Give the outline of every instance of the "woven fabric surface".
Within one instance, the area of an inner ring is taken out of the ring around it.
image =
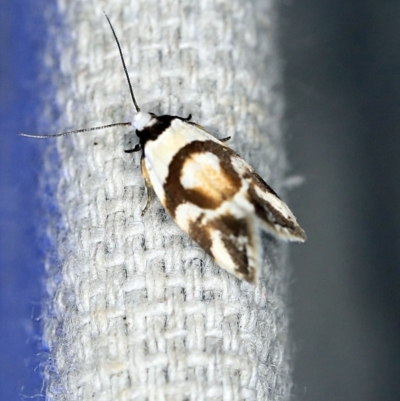
[[[47,399],[52,400],[175,400],[289,400],[291,386],[287,345],[287,316],[285,305],[287,275],[285,246],[264,235],[264,263],[257,288],[238,280],[215,265],[200,248],[178,229],[156,199],[147,214],[140,217],[146,198],[139,165],[141,155],[124,153],[124,134],[133,134],[128,128],[120,127],[104,131],[90,132],[49,141],[44,183],[57,208],[49,213],[47,232],[56,245],[56,255],[49,255],[47,263],[48,312],[45,316],[45,338],[50,350],[49,362],[45,371]],[[275,12],[271,0],[244,2],[240,0],[169,1],[139,0],[125,2],[58,0],[58,9],[48,13],[50,40],[46,55],[49,75],[55,92],[47,96],[46,120],[53,119],[52,131],[62,131],[129,120],[134,111],[116,46],[103,12],[107,12],[120,39],[137,100],[142,109],[160,114],[193,115],[193,119],[218,137],[232,136],[230,143],[277,191],[281,193],[285,166],[280,125],[282,106],[279,89],[279,72],[275,41]],[[54,109],[60,110],[60,118],[54,122]]]

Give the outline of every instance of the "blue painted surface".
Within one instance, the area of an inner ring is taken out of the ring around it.
[[[16,135],[19,130],[33,131],[37,129],[38,115],[38,100],[41,89],[37,78],[40,72],[40,58],[43,54],[46,30],[41,15],[44,9],[41,1],[3,0],[0,10],[0,399],[7,401],[26,399],[43,399],[41,392],[42,383],[40,364],[43,360],[43,348],[40,338],[40,321],[43,273],[43,246],[39,242],[38,228],[42,217],[37,194],[38,188],[38,179],[41,169],[41,152],[46,144],[35,141],[28,141]]]

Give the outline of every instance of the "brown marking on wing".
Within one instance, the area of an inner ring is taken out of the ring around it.
[[[254,206],[256,215],[266,224],[271,227],[274,231],[278,231],[275,225],[285,228],[294,236],[304,240],[306,239],[306,235],[303,229],[298,224],[295,219],[287,218],[278,210],[274,208],[271,204],[267,202],[258,195],[255,189],[256,186],[260,187],[263,191],[267,190],[277,197],[275,193],[260,177],[261,183],[266,185],[260,185],[259,181],[252,179],[249,187],[248,194],[251,202]]]
[[[244,179],[251,181],[253,185],[257,186],[263,190],[264,192],[268,192],[274,194],[279,200],[280,198],[274,190],[253,170],[248,170],[243,176]]]
[[[188,233],[191,238],[196,242],[214,259],[213,253],[211,249],[213,245],[212,240],[212,232],[219,231],[223,243],[227,251],[236,265],[235,272],[237,276],[253,284],[256,282],[256,270],[249,265],[249,259],[247,253],[247,247],[254,246],[254,242],[253,235],[258,235],[258,233],[254,233],[250,230],[247,219],[238,219],[229,214],[225,214],[210,221],[206,221],[206,215],[202,214],[194,221],[190,222]]]
[[[236,266],[235,271],[238,275],[250,283],[254,283],[256,278],[256,270],[250,266],[247,251],[248,247],[254,246],[253,239],[253,235],[258,235],[258,233],[252,233],[247,220],[248,219],[244,218],[239,219],[229,214],[225,214],[213,220],[210,224],[216,230],[220,231],[222,240],[226,249],[230,255]]]
[[[238,219],[233,217],[232,215],[226,214],[213,221],[213,226],[221,232],[222,236],[222,240],[228,252],[231,256],[237,266],[235,270],[246,277],[250,274],[248,264],[249,263],[246,250],[246,243],[240,243],[241,239],[249,240],[248,236],[249,234],[246,219]]]
[[[240,181],[237,181],[235,176],[232,176],[219,162],[219,168],[216,169],[214,166],[203,163],[200,169],[197,170],[194,177],[194,182],[198,183],[197,186],[190,188],[184,188],[186,192],[188,201],[206,209],[217,209],[224,201],[229,200],[236,194],[240,186]],[[209,153],[211,152],[203,152],[201,153],[193,153],[188,157],[183,166],[181,173],[190,168],[190,163],[201,164],[201,161],[196,160],[198,156]]]
[[[196,220],[189,223],[188,235],[196,242],[212,257],[211,249],[212,243],[211,235],[209,226],[203,224],[203,219],[205,215],[201,214]]]
[[[215,209],[220,206],[222,202],[229,200],[239,189],[241,185],[241,179],[233,167],[231,161],[231,156],[236,155],[232,150],[221,144],[211,141],[193,141],[185,146],[177,152],[170,164],[169,169],[169,173],[164,186],[166,201],[165,206],[170,213],[174,218],[176,209],[181,203],[191,203],[205,209]],[[207,167],[206,165],[200,181],[201,186],[189,189],[184,188],[181,182],[181,178],[185,163],[194,159],[196,154],[206,153],[210,152],[218,157],[220,164],[218,174],[219,178],[215,181],[217,185],[211,181],[217,173],[211,167],[213,178],[207,177]],[[220,183],[221,187],[218,187]]]

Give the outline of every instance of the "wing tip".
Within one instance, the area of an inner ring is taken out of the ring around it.
[[[307,236],[304,230],[298,225],[296,225],[296,227],[290,231],[290,235],[288,239],[289,241],[294,242],[299,242],[303,243],[307,240]]]
[[[304,230],[297,223],[297,221],[294,225],[292,221],[291,227],[285,226],[278,224],[274,224],[268,221],[260,219],[262,229],[275,237],[284,241],[291,242],[298,242],[303,243],[307,240],[307,236]]]

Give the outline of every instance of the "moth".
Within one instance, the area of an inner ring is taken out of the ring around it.
[[[225,142],[228,138],[220,140],[207,132],[202,126],[190,121],[190,115],[186,118],[169,115],[158,115],[141,111],[135,98],[119,41],[109,18],[105,14],[117,45],[133,103],[136,111],[131,121],[115,123],[97,127],[76,130],[53,135],[35,135],[20,133],[24,137],[49,138],[119,126],[132,126],[135,130],[140,142],[126,153],[141,151],[141,168],[147,192],[147,202],[142,212],[143,216],[150,206],[153,189],[161,203],[182,230],[211,256],[219,266],[235,276],[252,284],[257,284],[262,256],[260,228],[282,240],[304,242],[306,238],[305,232],[299,225],[289,208],[263,179],[236,153]]]

